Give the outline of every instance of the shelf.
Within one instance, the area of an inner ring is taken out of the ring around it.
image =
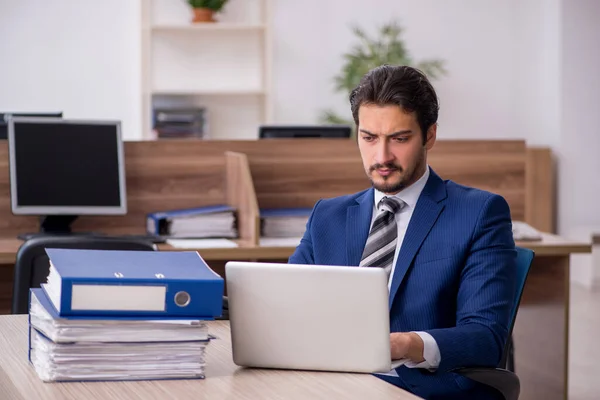
[[[155,25],[151,27],[151,30],[155,32],[182,32],[211,31],[209,32],[218,31],[260,31],[265,29],[264,24],[252,24],[234,23],[216,22],[214,23],[201,23],[179,24],[169,24]]]
[[[272,106],[271,80],[272,48],[272,0],[233,0],[223,11],[217,14],[217,22],[193,23],[190,6],[181,0],[141,0],[142,84],[142,127],[145,137],[152,137],[153,109],[165,107],[201,107],[205,109],[208,123],[206,134],[208,139],[236,140],[257,139],[258,126],[271,122]]]

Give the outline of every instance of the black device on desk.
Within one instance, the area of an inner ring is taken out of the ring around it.
[[[55,118],[63,118],[63,112],[45,113],[37,112],[33,113],[21,112],[5,112],[0,114],[0,140],[8,139],[8,119],[11,117],[32,117]]]
[[[41,217],[40,232],[20,235],[23,240],[41,234],[58,235],[71,233],[71,224],[80,215],[123,215],[127,213],[127,207],[123,147],[120,121],[88,121],[51,118],[11,117],[8,121],[11,208],[14,215],[36,215]]]
[[[351,127],[346,125],[321,125],[289,126],[270,126],[264,125],[259,127],[259,138],[262,139],[289,138],[351,138]]]

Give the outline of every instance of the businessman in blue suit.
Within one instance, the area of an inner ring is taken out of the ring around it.
[[[492,389],[452,372],[455,368],[480,366],[495,367],[499,363],[508,334],[509,317],[515,293],[516,257],[509,206],[501,196],[441,179],[427,164],[427,154],[435,145],[439,105],[436,93],[425,75],[413,68],[402,66],[380,66],[368,72],[350,95],[351,110],[358,130],[358,145],[365,170],[373,187],[355,194],[318,201],[313,208],[304,236],[289,262],[294,263],[384,268],[389,274],[390,339],[393,359],[408,359],[405,365],[378,377],[427,399],[496,399],[501,397]]]

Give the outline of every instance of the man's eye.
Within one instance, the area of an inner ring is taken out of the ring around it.
[[[367,141],[368,142],[373,140],[373,137],[369,136],[363,136],[363,140]]]
[[[406,137],[397,137],[393,139],[396,141],[402,143],[407,141],[409,139]]]

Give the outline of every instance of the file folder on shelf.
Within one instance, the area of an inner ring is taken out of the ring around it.
[[[312,210],[309,208],[284,208],[280,209],[260,209],[261,227],[261,236],[267,238],[291,238],[302,237],[305,231],[307,222]]]
[[[236,209],[227,205],[216,205],[212,206],[165,211],[147,214],[146,232],[153,235],[167,236],[174,238],[237,238],[238,234]]]
[[[221,315],[224,289],[224,280],[209,267],[196,251],[170,252],[66,249],[46,249],[50,262],[50,272],[46,283],[42,285],[59,316],[94,315],[151,316],[160,316],[165,317],[186,316],[194,318],[213,318]]]

